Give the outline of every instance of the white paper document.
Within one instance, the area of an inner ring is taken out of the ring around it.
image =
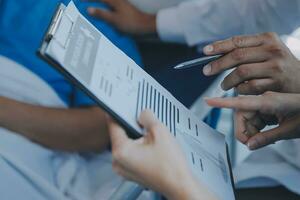
[[[149,109],[153,111],[160,121],[166,125],[170,131],[181,145],[184,151],[192,171],[199,179],[203,184],[207,185],[209,189],[221,199],[229,200],[234,199],[234,194],[231,180],[229,163],[227,162],[226,145],[224,136],[205,125],[182,104],[171,95],[171,94],[112,43],[80,14],[72,2],[65,9],[58,24],[54,29],[52,38],[45,49],[46,56],[57,63],[82,85],[89,92],[100,101],[105,108],[109,108],[115,114],[132,129],[142,134],[144,132],[137,123],[137,119],[140,113],[145,109]]]

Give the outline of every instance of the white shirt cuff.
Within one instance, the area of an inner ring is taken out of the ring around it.
[[[168,42],[185,43],[187,43],[186,42],[183,29],[181,23],[179,22],[179,18],[177,14],[177,9],[176,7],[173,7],[165,9],[159,11],[156,18],[157,30],[159,36],[161,40]]]

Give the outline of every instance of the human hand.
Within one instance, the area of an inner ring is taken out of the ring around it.
[[[92,7],[88,8],[88,13],[92,16],[106,21],[114,26],[121,31],[126,33],[135,34],[141,34],[156,33],[156,16],[154,15],[148,14],[141,11],[136,8],[126,0],[84,0],[87,1],[97,1],[102,2],[108,5],[112,10],[106,10]]]
[[[231,98],[214,98],[206,100],[209,105],[215,107],[236,109],[235,116],[235,134],[237,139],[248,146],[250,150],[254,150],[276,142],[276,141],[296,138],[300,138],[300,94],[287,94],[271,92],[267,92],[260,96],[243,96]],[[261,131],[268,125],[279,125],[278,127],[265,131]]]
[[[187,165],[187,162],[182,152],[180,147],[164,125],[161,124],[150,111],[145,111],[140,115],[139,123],[146,129],[146,135],[138,140],[132,140],[128,138],[124,130],[114,122],[109,122],[109,131],[111,136],[113,159],[113,167],[116,172],[128,179],[139,183],[154,190],[163,194],[170,199],[199,199],[200,195],[205,199],[212,199],[211,194],[194,179]]]
[[[207,65],[203,70],[205,75],[214,75],[226,70],[234,68],[234,70],[226,77],[222,83],[222,87],[225,91],[234,88],[239,94],[250,95],[255,95],[262,94],[267,91],[272,91],[288,93],[300,93],[300,63],[283,43],[277,35],[273,33],[265,33],[260,35],[248,36],[238,36],[223,41],[219,41],[205,47],[203,52],[208,55],[225,54],[223,57]]]

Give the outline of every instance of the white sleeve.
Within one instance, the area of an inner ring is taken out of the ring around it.
[[[229,37],[234,35],[247,34],[251,34],[269,31],[273,31],[279,34],[289,33],[296,29],[300,24],[300,0],[291,0],[287,1],[283,0],[203,0],[193,0],[184,2],[175,7],[164,9],[158,12],[157,17],[157,28],[160,38],[165,41],[178,42],[185,42],[192,46],[200,43]]]
[[[168,8],[158,12],[156,20],[157,22],[157,26],[158,34],[161,40],[165,41],[181,43],[186,43],[186,42],[184,34],[183,27],[179,21],[179,17],[177,16],[177,12],[178,12],[176,8]]]
[[[300,59],[300,28],[296,29],[291,35],[283,35],[281,39],[283,39],[282,40],[294,55],[299,61]]]

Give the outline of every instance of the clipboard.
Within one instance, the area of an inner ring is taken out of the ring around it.
[[[108,105],[100,99],[88,88],[69,72],[58,62],[47,54],[47,49],[50,43],[54,38],[55,34],[58,30],[58,28],[62,22],[62,17],[65,10],[67,6],[60,4],[57,9],[52,19],[48,29],[42,42],[40,48],[37,53],[39,57],[55,68],[57,70],[72,83],[80,89],[87,95],[94,100],[97,105],[111,115],[126,131],[129,137],[134,139],[139,138],[143,136],[142,129],[138,129],[134,127],[129,123],[122,117],[117,113]],[[226,144],[227,163],[230,169],[229,170],[230,182],[234,193],[234,185],[232,172],[231,168],[231,164],[229,159],[228,148]],[[64,43],[61,44],[64,45]]]
[[[110,114],[110,116],[122,126],[126,131],[129,137],[133,139],[137,139],[143,136],[140,133],[117,114],[108,106],[98,98],[90,91],[79,81],[73,76],[63,67],[56,61],[50,57],[46,54],[46,49],[53,37],[60,23],[61,18],[64,11],[66,7],[64,4],[60,4],[57,9],[52,19],[48,29],[43,40],[39,50],[37,51],[37,55],[46,62],[53,67],[73,84],[77,87],[94,101],[100,107],[105,111]]]

